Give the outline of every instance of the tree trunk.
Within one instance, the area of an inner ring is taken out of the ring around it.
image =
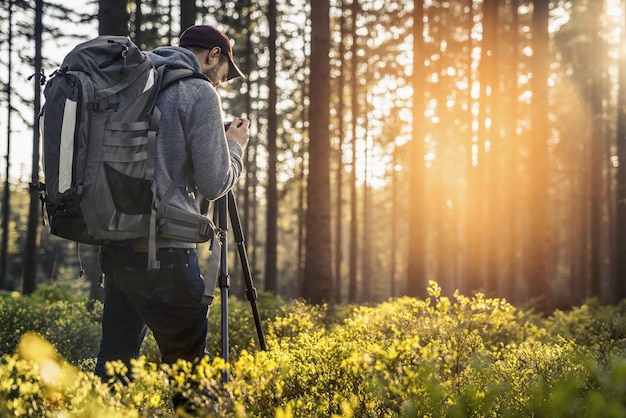
[[[343,217],[343,176],[344,172],[343,157],[344,119],[344,65],[345,59],[344,26],[345,22],[344,11],[344,1],[340,0],[339,47],[338,57],[339,69],[339,75],[337,91],[338,102],[337,105],[337,117],[338,121],[337,130],[338,132],[336,154],[336,188],[335,211],[334,262],[334,271],[335,303],[342,303],[342,268],[343,254],[342,247],[343,241],[342,237]]]
[[[547,313],[551,310],[552,300],[546,266],[546,257],[547,241],[549,237],[547,230],[548,225],[547,221],[548,155],[547,148],[549,132],[548,121],[548,70],[549,66],[548,53],[548,36],[549,0],[533,0],[532,39],[533,55],[531,63],[532,78],[531,83],[533,105],[531,118],[532,132],[530,142],[528,160],[529,201],[528,220],[528,238],[526,242],[526,273],[525,278],[528,282],[529,296],[539,311]]]
[[[391,259],[390,266],[390,296],[393,297],[399,296],[399,287],[397,281],[397,259],[398,247],[397,243],[398,239],[398,232],[399,216],[400,212],[398,208],[402,199],[399,195],[400,191],[398,178],[399,174],[395,167],[396,166],[395,162],[397,158],[397,148],[394,148],[393,155],[393,162],[391,174],[392,202],[390,211],[391,223],[391,234],[390,255]]]
[[[363,239],[361,240],[362,244],[361,258],[362,262],[362,289],[361,302],[372,302],[372,284],[373,280],[372,273],[373,235],[370,227],[371,223],[371,192],[369,178],[370,154],[371,156],[372,142],[368,132],[369,126],[366,125],[365,138],[364,163],[365,170],[364,175],[362,199],[362,235]]]
[[[36,289],[37,285],[37,264],[40,236],[40,202],[38,193],[31,191],[28,221],[28,226],[24,264],[22,288],[22,292],[26,295],[33,293]],[[39,76],[35,76],[34,99],[33,147],[32,166],[32,172],[31,183],[36,186],[39,182],[39,114],[41,106],[41,85],[39,82]],[[35,6],[35,74],[40,75],[42,70],[42,38],[43,26],[42,22],[43,8],[43,0],[37,0]]]
[[[315,87],[310,90],[310,105],[309,112],[310,128],[309,171],[307,187],[306,236],[306,251],[303,290],[303,297],[313,303],[318,304],[331,301],[333,297],[331,263],[330,236],[330,145],[329,137],[330,77],[329,55],[330,45],[329,0],[311,0],[311,60],[310,85]]]
[[[297,221],[298,219],[297,232],[297,296],[302,296],[302,290],[304,287],[304,269],[306,252],[305,247],[305,238],[306,228],[305,223],[306,207],[306,177],[308,146],[308,141],[302,141],[298,155],[299,164],[298,165],[298,204]],[[302,89],[302,102],[301,104],[303,119],[307,119],[308,111],[308,101],[310,86],[305,79],[301,83]],[[302,42],[303,51],[302,51],[305,61],[303,64],[304,67],[310,66],[311,58],[307,53],[308,46],[307,42]]]
[[[356,173],[357,151],[357,124],[359,116],[358,83],[357,81],[358,55],[356,51],[358,47],[358,40],[356,31],[357,19],[359,4],[359,0],[352,0],[351,15],[352,22],[351,23],[352,53],[351,62],[351,108],[352,115],[351,144],[351,165],[350,188],[350,209],[351,213],[350,217],[349,246],[349,273],[348,302],[353,303],[358,301],[358,224]]]
[[[605,43],[602,39],[600,34],[601,26],[597,18],[591,20],[589,36],[590,36],[588,61],[588,77],[590,77],[589,94],[591,129],[591,136],[589,160],[590,174],[589,179],[591,183],[589,204],[590,212],[590,226],[589,230],[590,238],[590,296],[601,300],[602,254],[602,234],[603,178],[604,155],[608,155],[609,151],[604,149],[603,140],[606,136],[603,127],[603,103],[605,99],[603,77],[605,57],[603,51]],[[603,10],[603,2],[597,1],[589,3],[589,16],[599,17]]]
[[[407,292],[408,296],[421,297],[426,296],[426,274],[425,233],[426,229],[425,202],[425,170],[424,159],[425,153],[423,124],[425,107],[423,95],[425,90],[424,49],[423,32],[424,26],[423,22],[424,16],[424,0],[415,0],[413,15],[413,72],[412,80],[413,90],[413,120],[412,124],[413,138],[411,144],[411,156],[413,163],[407,168],[410,173],[409,200],[407,218],[409,222],[407,283]]]
[[[256,151],[255,147],[248,147],[245,154],[245,169],[242,190],[243,194],[239,195],[241,200],[241,213],[245,215],[242,218],[242,228],[248,242],[253,244],[248,247],[250,267],[252,272],[257,271],[256,266],[256,240],[255,231],[253,227],[255,218],[252,214],[252,204],[256,208],[254,196],[256,190],[251,185],[253,178],[256,178],[256,172],[255,161]],[[251,64],[253,53],[253,48],[250,33],[245,38],[245,57],[242,69],[245,74],[250,74],[252,70]],[[250,93],[251,89],[251,80],[246,79],[245,102],[244,108],[246,114],[252,121],[252,102]],[[234,288],[234,294],[242,298],[245,296],[245,283],[239,281]],[[247,0],[245,5],[249,7],[249,1]],[[250,23],[248,17],[244,23]]]
[[[12,18],[13,16],[13,0],[10,0],[8,7],[8,55],[7,66],[8,70],[7,87],[7,142],[6,169],[3,196],[2,215],[2,243],[0,259],[1,264],[0,279],[0,290],[7,290],[8,276],[8,249],[9,243],[10,211],[10,150],[12,123],[11,125],[12,113],[12,72],[13,68],[12,64],[13,46]]]
[[[519,259],[518,255],[518,225],[519,209],[516,203],[520,201],[519,191],[520,183],[518,172],[518,149],[520,138],[516,131],[517,125],[518,81],[517,83],[519,54],[519,23],[518,0],[512,0],[510,7],[512,15],[511,27],[509,31],[506,54],[504,76],[506,83],[503,98],[509,111],[505,115],[504,127],[506,141],[504,141],[505,152],[503,156],[505,169],[503,174],[503,178],[505,186],[503,190],[503,211],[505,218],[503,225],[507,269],[505,273],[506,280],[502,285],[499,295],[511,303],[515,303],[518,296]]]
[[[194,25],[196,20],[197,13],[196,0],[181,0],[180,6],[181,16],[181,21],[180,25],[181,33],[189,27]]]
[[[616,303],[626,298],[626,52],[623,46],[626,45],[626,36],[622,33],[622,47],[620,51],[618,71],[619,71],[619,84],[617,122],[618,122],[617,135],[617,148],[619,163],[617,170],[617,179],[616,190],[617,200],[616,205],[615,252],[613,258],[614,267],[611,292],[613,295],[612,303]]]
[[[269,0],[268,11],[269,36],[268,43],[270,58],[268,72],[268,130],[267,134],[268,170],[267,201],[265,259],[265,290],[276,293],[278,289],[277,278],[277,223],[278,211],[277,170],[277,124],[276,105],[277,97],[276,74],[276,27],[277,23],[276,12],[276,0]]]
[[[481,54],[479,66],[480,95],[476,100],[479,110],[478,121],[478,129],[476,133],[471,128],[467,142],[468,155],[467,159],[468,167],[467,173],[468,183],[466,196],[467,208],[465,223],[465,232],[467,253],[466,268],[466,291],[472,293],[485,291],[487,267],[486,263],[489,237],[489,227],[488,220],[491,215],[487,216],[486,211],[491,210],[488,183],[488,169],[490,156],[486,151],[485,145],[489,138],[489,132],[486,127],[487,114],[489,109],[489,92],[491,59],[490,55],[493,41],[489,19],[489,4],[483,4],[485,15],[483,19],[483,36],[480,42]],[[474,101],[470,97],[470,102]],[[474,107],[474,102],[470,107]]]
[[[502,177],[500,167],[502,159],[502,144],[497,127],[499,113],[496,107],[496,97],[498,93],[498,72],[496,68],[497,59],[498,31],[498,0],[484,0],[483,5],[483,36],[481,50],[485,53],[481,57],[480,77],[482,88],[482,100],[480,121],[483,134],[481,141],[489,141],[489,152],[485,153],[486,157],[486,167],[485,186],[483,218],[484,229],[486,236],[483,258],[485,274],[484,284],[484,292],[491,297],[497,295],[499,290],[498,281],[501,263],[499,262],[500,234],[503,216],[501,210],[501,198],[503,189],[501,181]]]
[[[128,26],[129,18],[129,13],[126,7],[128,2],[125,0],[99,0],[99,10],[98,15],[99,27],[98,31],[100,35],[129,35],[129,30]]]
[[[141,6],[143,1],[139,0],[135,0],[135,4],[134,27],[134,41],[141,49],[142,47],[143,40],[142,31],[143,19],[142,8]]]

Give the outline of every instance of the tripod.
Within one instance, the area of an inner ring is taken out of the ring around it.
[[[213,210],[214,221],[220,232],[212,240],[219,239],[220,247],[218,285],[220,289],[221,305],[221,355],[226,363],[229,359],[228,320],[228,301],[230,282],[230,277],[228,271],[228,243],[227,239],[228,223],[228,218],[230,214],[230,222],[237,246],[245,282],[247,299],[250,301],[257,333],[259,342],[262,350],[267,350],[266,342],[256,301],[258,297],[256,289],[253,284],[239,214],[232,190],[215,202]],[[224,370],[223,381],[228,382],[228,373]],[[212,242],[213,252],[217,251],[216,242]]]

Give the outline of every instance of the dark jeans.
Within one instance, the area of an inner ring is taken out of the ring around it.
[[[105,365],[106,361],[121,360],[129,366],[131,358],[137,358],[148,326],[151,329],[160,350],[163,362],[172,363],[179,359],[193,361],[205,355],[207,327],[207,305],[201,303],[204,290],[204,283],[199,269],[196,249],[159,249],[157,255],[161,268],[157,271],[147,271],[147,253],[134,251],[132,246],[117,246],[109,245],[101,247],[100,256],[102,270],[105,275],[104,309],[102,319],[102,335],[95,373],[103,379],[107,379]]]

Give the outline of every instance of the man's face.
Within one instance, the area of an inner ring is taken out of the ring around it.
[[[206,66],[204,71],[204,75],[208,77],[212,85],[216,88],[222,83],[226,82],[229,71],[229,65],[228,61],[225,57],[220,55],[218,59],[213,63]]]

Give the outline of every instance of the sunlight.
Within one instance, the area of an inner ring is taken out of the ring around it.
[[[386,185],[385,176],[386,178],[389,168],[387,162],[382,159],[375,161],[370,165],[369,176],[368,183],[375,189],[381,188]]]
[[[409,130],[412,117],[412,86],[405,80],[386,75],[378,80],[367,95],[367,127],[359,126],[357,130],[357,163],[356,167],[357,183],[361,184],[365,182],[374,189],[382,189],[388,185],[390,174],[394,169],[393,165],[393,150],[410,140]],[[347,158],[351,151],[346,149]],[[350,156],[347,160],[352,160]]]
[[[549,24],[549,30],[551,33],[556,32],[564,25],[569,22],[570,18],[570,13],[567,9],[567,6],[572,6],[566,3],[566,5],[555,7],[551,12],[551,18]]]

